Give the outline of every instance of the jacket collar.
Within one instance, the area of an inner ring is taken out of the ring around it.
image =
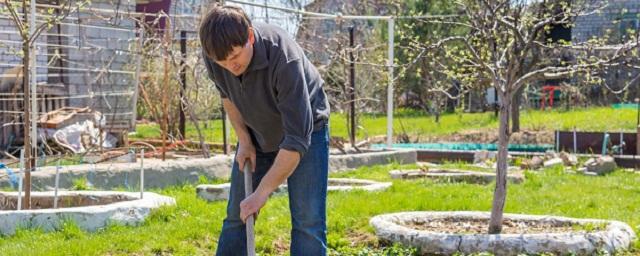
[[[247,67],[247,71],[253,71],[262,69],[268,66],[268,61],[266,51],[266,47],[259,32],[253,27],[255,41],[253,45],[253,56],[248,68]]]

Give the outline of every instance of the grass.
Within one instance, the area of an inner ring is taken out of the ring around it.
[[[188,184],[156,191],[176,198],[177,206],[162,208],[153,212],[146,222],[139,227],[111,226],[95,233],[84,232],[72,223],[65,223],[58,232],[44,233],[38,230],[20,230],[13,236],[0,238],[0,252],[4,255],[211,255],[215,252],[216,244],[225,212],[226,202],[209,203],[195,197],[195,185]],[[406,211],[434,210],[438,211],[459,210],[490,211],[493,185],[485,186],[460,183],[436,183],[426,180],[401,181],[393,179],[393,186],[386,191],[370,193],[362,191],[348,192],[330,192],[328,198],[328,242],[332,255],[411,255],[408,249],[379,243],[368,223],[371,217],[379,214]],[[527,180],[521,184],[509,186],[505,211],[509,213],[543,214],[582,218],[596,218],[618,220],[628,223],[638,232],[640,227],[640,212],[636,209],[640,202],[640,175],[620,170],[604,177],[594,177],[563,173],[560,169],[548,169],[542,172],[526,173]],[[286,255],[290,237],[289,233],[290,227],[287,196],[274,196],[262,211],[257,224],[257,247],[261,255]],[[332,177],[366,178],[389,182],[388,170],[399,168],[411,169],[416,166],[387,165],[389,166],[364,167],[353,171],[332,174]],[[640,243],[636,243],[631,254],[640,251]]]
[[[528,130],[571,130],[575,127],[582,131],[608,131],[612,132],[625,131],[635,131],[636,119],[636,109],[615,109],[608,107],[597,107],[595,108],[582,108],[566,111],[557,109],[546,111],[534,110],[522,111],[521,116],[522,128]],[[413,135],[429,136],[446,135],[467,130],[497,129],[498,122],[493,113],[463,113],[443,114],[439,123],[435,123],[435,119],[423,112],[410,110],[400,110],[395,113],[394,126],[395,133],[406,132]],[[361,140],[366,136],[386,135],[386,116],[382,114],[361,114],[359,118],[359,123],[362,128],[358,130],[358,136]],[[334,112],[331,117],[331,135],[348,138],[346,115]],[[207,121],[207,128],[203,130],[205,141],[222,143],[222,125],[220,120]],[[159,126],[154,124],[137,125],[137,133],[131,137],[135,138],[160,138],[160,132]],[[197,132],[190,122],[187,126],[187,137],[197,141]],[[231,141],[236,141],[232,130]]]

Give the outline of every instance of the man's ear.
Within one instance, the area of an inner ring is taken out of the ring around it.
[[[248,40],[252,46],[255,42],[255,39],[254,32],[252,27],[249,27],[249,31]]]

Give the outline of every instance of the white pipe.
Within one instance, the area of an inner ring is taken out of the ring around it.
[[[53,208],[56,209],[58,208],[58,198],[59,180],[59,175],[61,160],[61,154],[58,154],[58,158],[59,157],[57,162],[55,178],[54,195],[54,204]]]
[[[137,109],[137,103],[139,92],[140,81],[141,59],[142,57],[139,53],[137,56],[136,62],[135,81],[133,95],[133,109]],[[143,48],[144,32],[142,29],[139,29],[138,32],[139,33],[138,38],[138,43],[137,47],[139,52],[142,52]],[[131,121],[130,121],[133,126],[135,126],[135,123],[137,116],[135,112],[131,115]]]
[[[339,19],[362,20],[376,20],[403,19],[418,19],[441,18],[447,18],[458,17],[461,15],[431,15],[409,16],[399,16],[395,17],[389,16],[367,16],[345,15],[339,15],[322,13],[312,12],[284,7],[272,6],[268,6],[265,4],[255,3],[246,1],[236,0],[226,0],[226,2],[234,3],[266,8],[283,11],[312,16],[325,18],[330,19]]]
[[[32,67],[44,69],[45,68],[52,70],[78,71],[83,72],[106,72],[116,74],[122,74],[135,75],[135,72],[129,71],[117,70],[113,70],[101,67],[83,68],[64,67],[46,66],[38,66],[36,63],[29,67]],[[0,66],[9,67],[16,67],[20,65],[15,64],[0,64]],[[86,47],[81,50],[92,50],[88,47]],[[77,49],[77,47],[66,47],[72,49]],[[89,66],[87,65],[82,65],[76,64],[76,66]],[[58,46],[56,45],[45,45],[48,46]],[[4,42],[1,39],[0,42]],[[129,53],[128,51],[123,53]],[[70,61],[64,61],[68,63]],[[114,51],[119,51],[118,49]],[[65,46],[61,47],[65,48]],[[93,48],[96,49],[98,48]]]
[[[94,93],[83,95],[68,96],[50,97],[40,97],[36,100],[56,100],[71,99],[90,98],[110,96],[131,96],[135,94],[128,92],[105,92],[103,93]],[[23,98],[15,97],[17,98],[1,98],[0,101],[17,101]],[[13,96],[24,95],[20,93],[16,94],[0,93],[0,96],[7,95]],[[17,112],[15,111],[1,111],[4,112]],[[20,111],[16,113],[24,113]],[[102,114],[108,114],[107,112]],[[129,112],[130,114],[134,112]]]
[[[393,96],[394,64],[394,19],[392,18],[388,20],[388,66],[389,78],[387,92],[387,148],[391,148],[393,141],[392,136],[393,138]]]
[[[140,172],[140,199],[143,199],[144,191],[144,149],[145,148],[141,149],[141,155]]]
[[[23,181],[24,165],[24,149],[21,149],[20,152],[20,157],[19,170],[20,168],[19,177],[18,195],[17,200],[17,209],[18,211],[21,210],[22,200]]]
[[[156,13],[147,13],[131,11],[129,10],[125,12],[120,11],[112,9],[97,8],[89,5],[84,5],[85,9],[91,12],[100,12],[112,14],[118,14],[121,16],[134,17],[138,17],[151,16],[153,17],[160,15]],[[69,5],[61,5],[41,4],[39,3],[35,5],[37,8],[58,9],[67,9]],[[191,14],[171,14],[171,17],[190,18],[196,18],[200,17],[199,15]],[[38,16],[55,17],[54,15],[38,14]],[[77,18],[69,16],[64,19],[77,20]],[[76,10],[76,11],[72,13],[75,13],[81,10]],[[164,14],[163,17],[165,17],[168,15]],[[22,14],[21,12],[17,12],[18,14]]]
[[[34,152],[33,158],[37,160],[37,153],[33,149],[37,148],[37,120],[38,116],[37,99],[37,68],[34,68],[37,64],[36,56],[37,50],[34,43],[29,42],[30,52],[30,64],[29,62],[31,72],[30,76],[31,80],[30,88],[31,92],[31,132],[30,130],[31,142],[32,152]],[[29,33],[30,37],[33,37],[35,35],[36,23],[36,0],[30,0],[30,18]],[[35,170],[37,164],[31,167]],[[34,37],[33,40],[37,40]]]

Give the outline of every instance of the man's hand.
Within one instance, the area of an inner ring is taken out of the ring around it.
[[[249,197],[245,198],[240,204],[240,217],[241,219],[245,224],[247,219],[250,215],[257,214],[261,208],[265,205],[267,198],[268,200],[268,195],[266,196],[261,195],[258,193],[252,193]]]
[[[239,169],[242,173],[244,170],[244,166],[246,161],[249,161],[251,165],[252,170],[250,171],[255,172],[256,160],[256,152],[255,148],[251,142],[247,143],[244,143],[240,142],[238,148],[236,156],[236,160],[239,165]]]

